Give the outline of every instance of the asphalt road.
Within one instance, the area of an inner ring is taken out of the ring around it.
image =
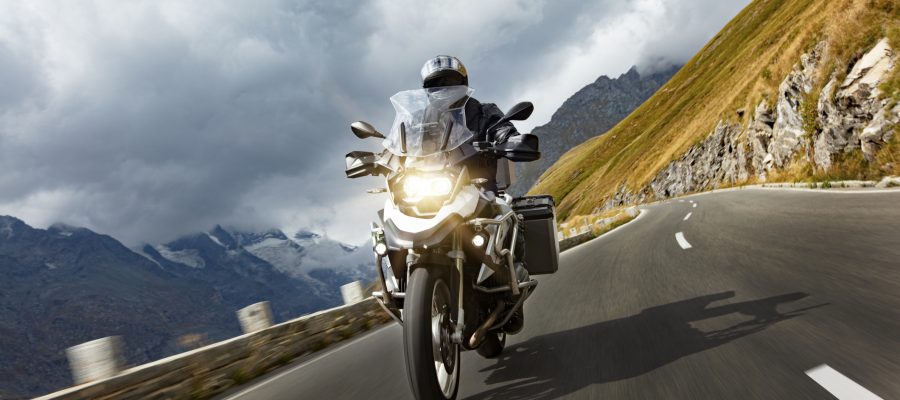
[[[834,396],[804,372],[823,364],[881,398],[900,398],[900,191],[885,193],[848,193],[759,189],[747,189],[695,196],[648,206],[638,219],[602,237],[563,253],[558,273],[539,277],[540,286],[526,304],[526,327],[520,334],[509,337],[504,355],[498,360],[484,360],[475,352],[463,353],[460,399],[488,399],[613,398],[618,399],[828,399]],[[402,357],[400,326],[393,324],[311,359],[278,370],[227,394],[226,398],[253,399],[327,398],[332,399],[411,399]],[[681,231],[683,244],[675,238]]]

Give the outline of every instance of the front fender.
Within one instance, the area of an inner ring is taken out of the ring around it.
[[[424,230],[417,232],[411,232],[405,231],[395,224],[395,220],[387,219],[384,221],[385,241],[389,250],[396,250],[434,246],[442,242],[448,236],[463,222],[463,218],[457,214],[453,214],[436,224]]]

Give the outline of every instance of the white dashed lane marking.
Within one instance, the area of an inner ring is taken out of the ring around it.
[[[688,243],[682,232],[679,232],[675,234],[675,236],[676,240],[681,248],[687,250],[685,249],[689,249],[692,247],[689,242]]]
[[[683,219],[683,221],[686,221],[691,217],[692,213],[693,212],[689,212]]]
[[[881,400],[881,398],[827,365],[823,364],[804,372],[811,378],[820,385],[837,398],[841,400]]]
[[[691,207],[696,208],[697,207],[697,203],[693,203],[693,206]]]

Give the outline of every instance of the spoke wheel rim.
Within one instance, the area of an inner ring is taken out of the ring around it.
[[[439,279],[435,283],[432,291],[431,310],[432,350],[436,375],[438,384],[445,398],[449,398],[454,391],[457,381],[459,358],[459,351],[458,344],[452,342],[453,325],[451,317],[451,298],[449,289],[444,281]]]

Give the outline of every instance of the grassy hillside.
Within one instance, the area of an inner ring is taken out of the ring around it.
[[[707,137],[720,119],[745,125],[755,106],[763,99],[773,100],[777,97],[778,85],[804,53],[823,40],[829,43],[824,73],[816,84],[820,89],[833,71],[841,80],[848,71],[847,67],[880,39],[887,36],[893,48],[900,49],[900,0],[757,0],[743,10],[650,99],[606,134],[588,141],[568,152],[544,174],[531,193],[551,193],[557,200],[562,219],[580,214],[588,214],[623,185],[633,191],[643,188],[664,166]],[[861,158],[838,161],[836,170],[863,176],[874,172],[859,166]],[[885,86],[889,95],[897,97],[899,67],[894,69]],[[796,168],[789,173],[812,175],[817,172],[812,168]],[[749,110],[740,118],[737,109]],[[893,151],[900,147],[892,144]]]

